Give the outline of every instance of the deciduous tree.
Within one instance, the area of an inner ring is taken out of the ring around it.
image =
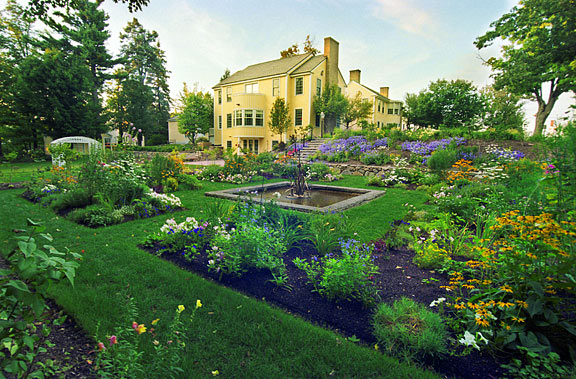
[[[274,102],[272,108],[270,112],[270,119],[268,124],[271,131],[275,134],[282,136],[282,134],[286,133],[291,124],[291,119],[290,115],[289,106],[283,98],[278,97]]]
[[[480,125],[479,120],[484,113],[485,101],[483,97],[472,83],[464,80],[457,80],[449,81],[442,79],[431,83],[428,88],[423,90],[418,94],[407,94],[405,100],[405,105],[404,114],[409,124],[425,127],[450,128],[465,127],[473,129],[477,129]]]
[[[184,99],[184,106],[182,110],[178,115],[178,130],[183,134],[194,144],[197,136],[200,134],[204,134],[208,133],[210,128],[214,127],[214,100],[209,92],[204,93],[200,91],[189,92]]]
[[[491,24],[491,30],[476,39],[475,44],[477,48],[481,49],[491,45],[496,40],[504,40],[501,50],[501,57],[490,57],[486,63],[492,68],[496,89],[506,88],[510,92],[537,102],[538,107],[533,135],[541,135],[544,128],[544,124],[561,94],[576,90],[576,6],[573,0],[525,0]]]
[[[346,110],[343,115],[342,118],[347,130],[351,122],[358,122],[367,118],[371,116],[373,112],[373,105],[368,101],[362,99],[360,91],[358,92],[354,98],[347,98],[347,103]]]
[[[331,133],[334,129],[337,121],[346,111],[348,104],[346,97],[342,93],[341,88],[336,85],[327,86],[320,96],[317,95],[314,100],[313,105],[315,113],[319,115],[323,112],[325,117],[323,134],[325,132]]]

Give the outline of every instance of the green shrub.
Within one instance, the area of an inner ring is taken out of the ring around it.
[[[428,167],[432,170],[438,172],[444,171],[452,167],[452,166],[457,160],[456,151],[449,149],[445,149],[443,150],[438,150],[434,151],[430,157],[428,158],[427,163]]]
[[[375,151],[377,152],[365,153],[360,156],[360,161],[367,165],[383,165],[388,164],[392,162],[392,158],[390,156],[388,152],[382,151]]]
[[[4,378],[7,372],[9,377],[27,377],[44,378],[46,366],[37,360],[38,353],[46,353],[45,345],[49,345],[48,337],[50,333],[49,322],[46,318],[48,314],[45,302],[50,286],[66,280],[73,286],[76,272],[79,266],[80,254],[68,251],[62,252],[49,245],[54,238],[46,232],[46,227],[28,219],[28,225],[33,230],[26,235],[15,237],[18,241],[17,248],[11,251],[2,250],[3,259],[8,263],[8,268],[0,268],[0,320],[0,333],[2,345],[0,352],[0,377]],[[58,319],[54,321],[55,325],[64,320]]]
[[[373,281],[373,275],[377,273],[378,267],[374,265],[372,256],[373,252],[373,245],[363,244],[352,239],[348,240],[339,240],[341,254],[329,254],[322,257],[313,256],[309,261],[298,258],[293,260],[295,265],[306,272],[308,280],[319,294],[331,300],[338,299],[346,300],[355,299],[368,306],[374,303],[378,292]]]
[[[382,179],[382,177],[377,175],[371,175],[367,177],[366,178],[366,185],[373,186],[382,187],[386,186],[386,185]]]
[[[177,179],[173,177],[168,177],[162,181],[162,187],[163,185],[164,192],[168,193],[170,192],[174,192],[178,190],[179,184]]]
[[[81,188],[77,188],[68,192],[62,193],[50,203],[50,207],[56,212],[66,209],[73,208],[79,208],[84,207],[93,203],[92,197],[87,190]]]
[[[447,352],[448,333],[441,317],[437,314],[426,309],[426,307],[407,298],[395,301],[392,306],[383,303],[379,305],[373,319],[374,334],[382,350],[386,353],[407,360],[415,359],[436,358],[441,356]]]
[[[191,190],[195,190],[200,189],[202,188],[202,184],[198,178],[196,176],[192,175],[184,174],[179,174],[177,178],[178,182],[182,184],[187,187]]]

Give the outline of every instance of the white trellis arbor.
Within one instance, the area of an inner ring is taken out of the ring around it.
[[[78,136],[71,136],[57,139],[51,142],[50,145],[57,145],[66,143],[70,144],[72,149],[78,152],[83,154],[87,154],[91,151],[95,149],[102,149],[102,144],[96,140],[88,137]],[[63,156],[59,155],[60,156],[52,156],[52,161],[54,165],[64,166],[66,162]]]

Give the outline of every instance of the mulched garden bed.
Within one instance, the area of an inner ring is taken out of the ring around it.
[[[329,301],[313,291],[313,286],[308,284],[304,271],[297,269],[292,262],[295,257],[309,258],[317,253],[311,246],[303,246],[302,250],[292,249],[284,255],[284,261],[287,267],[288,283],[287,288],[280,288],[270,282],[273,277],[267,270],[251,270],[239,278],[225,275],[219,282],[227,287],[232,288],[257,299],[261,299],[278,306],[289,313],[299,316],[316,324],[333,330],[347,337],[355,336],[363,343],[372,345],[377,342],[372,334],[371,322],[374,309],[365,307],[358,301]],[[448,283],[446,276],[433,271],[420,269],[412,263],[414,252],[402,249],[375,254],[375,263],[379,268],[379,272],[374,279],[380,291],[381,300],[386,303],[390,303],[403,297],[407,297],[427,305],[447,293],[439,287]],[[465,357],[448,356],[443,359],[424,363],[425,367],[433,369],[449,377],[466,378],[501,378],[504,372],[491,355],[475,352]],[[215,281],[219,280],[219,274],[207,272],[208,258],[200,256],[191,261],[187,261],[178,254],[164,254],[163,258],[174,263],[183,268]],[[155,254],[158,249],[152,248],[142,248],[150,253]]]
[[[90,225],[86,223],[81,222],[77,222],[78,225],[81,225],[89,228],[96,229],[108,226],[115,225],[132,221],[138,219],[143,218],[147,218],[165,215],[171,213],[187,210],[187,208],[181,207],[175,208],[170,208],[170,210],[163,211],[159,211],[154,215],[142,217],[138,218],[133,215],[124,215],[124,220],[118,223],[105,225]],[[31,196],[27,190],[20,195],[25,199],[35,204],[39,204],[41,201]],[[82,208],[65,208],[54,213],[60,216],[66,218],[66,214],[67,215],[74,210]],[[46,203],[41,206],[47,207]]]

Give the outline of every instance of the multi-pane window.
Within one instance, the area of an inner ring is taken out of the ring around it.
[[[272,92],[272,96],[279,96],[279,91],[280,79],[273,79],[273,85]]]
[[[234,118],[235,122],[234,125],[237,126],[241,126],[243,125],[242,118],[242,110],[235,110],[234,113]]]
[[[246,84],[245,87],[245,93],[258,93],[259,90],[258,83],[252,83],[250,84]]]
[[[254,125],[253,114],[254,113],[253,110],[244,110],[244,125],[247,126],[252,126]]]
[[[382,103],[378,102],[378,112],[382,111],[381,110],[381,104]]]
[[[256,126],[260,127],[264,126],[264,110],[243,109],[245,110],[234,110],[234,119],[235,123],[234,126]]]
[[[301,126],[302,124],[302,119],[303,111],[300,107],[299,109],[295,109],[295,126]]]
[[[232,141],[227,141],[227,149],[231,149],[232,147]]]
[[[264,112],[261,110],[255,110],[255,126],[264,126]]]
[[[222,129],[222,117],[220,114],[218,117],[218,129]]]
[[[394,110],[391,106],[390,104],[388,107],[388,114],[394,114]]]
[[[218,103],[219,104],[223,103],[222,102],[222,95],[221,91],[217,91]]]
[[[232,128],[233,123],[232,122],[232,115],[233,114],[229,113],[227,115],[227,128]]]
[[[316,92],[317,96],[321,96],[322,79],[321,81],[321,79],[317,79],[316,88]]]
[[[226,90],[226,100],[227,102],[231,102],[232,100],[231,88],[229,87],[227,87]]]
[[[303,78],[301,77],[295,79],[295,94],[298,95],[303,94]]]
[[[253,139],[246,139],[244,140],[243,141],[243,150],[246,151],[253,153],[258,154],[259,150],[259,142],[257,139],[251,140]]]

